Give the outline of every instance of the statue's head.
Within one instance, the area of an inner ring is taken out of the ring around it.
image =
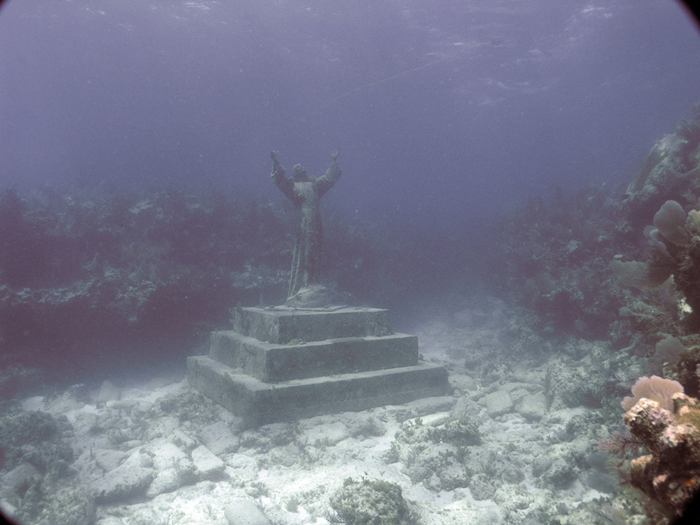
[[[293,167],[293,180],[296,182],[304,182],[309,181],[309,177],[306,171],[301,164],[295,164]]]

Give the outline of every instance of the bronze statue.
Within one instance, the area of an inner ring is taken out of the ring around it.
[[[300,164],[296,164],[293,168],[293,177],[289,179],[273,151],[271,155],[273,166],[271,175],[278,188],[290,199],[301,215],[300,223],[296,238],[291,269],[288,298],[295,296],[300,290],[320,283],[320,268],[323,237],[320,210],[320,198],[334,185],[341,175],[341,171],[337,164],[337,153],[331,154],[331,164],[322,176],[315,178],[311,178]]]

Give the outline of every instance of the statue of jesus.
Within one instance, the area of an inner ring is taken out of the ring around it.
[[[293,168],[293,177],[289,179],[273,151],[271,155],[273,166],[271,176],[278,187],[292,202],[300,212],[301,217],[296,239],[293,255],[288,294],[288,298],[292,298],[303,288],[307,288],[313,285],[318,285],[320,280],[320,266],[322,246],[322,225],[319,205],[321,197],[334,185],[341,175],[341,171],[337,164],[337,153],[331,154],[331,163],[324,175],[316,178],[311,178],[300,164],[296,164]]]

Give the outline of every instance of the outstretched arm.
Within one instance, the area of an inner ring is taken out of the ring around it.
[[[286,177],[285,172],[278,159],[275,152],[271,152],[271,157],[273,165],[271,176],[274,182],[277,186],[287,197],[293,201],[296,201],[296,197],[293,190],[293,183]]]
[[[318,191],[321,196],[331,189],[340,177],[342,172],[337,164],[338,153],[334,152],[331,156],[331,164],[324,174],[316,179],[314,183]]]

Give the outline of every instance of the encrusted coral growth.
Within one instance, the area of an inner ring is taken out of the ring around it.
[[[627,214],[631,221],[644,220],[666,200],[682,198],[682,205],[695,205],[700,189],[700,109],[698,105],[689,118],[680,123],[674,132],[663,137],[653,146],[638,177],[627,189],[624,205]]]
[[[393,483],[381,480],[372,480],[364,478],[358,481],[348,478],[344,482],[343,486],[331,499],[331,505],[342,522],[348,525],[407,525],[416,523],[416,519],[410,511],[399,486]]]
[[[667,314],[667,303],[676,301],[678,293],[670,286],[661,286],[673,273],[676,286],[690,306],[700,305],[700,295],[691,293],[694,283],[700,282],[700,273],[691,262],[697,260],[694,237],[700,230],[700,213],[690,212],[686,225],[684,211],[697,206],[700,198],[700,108],[653,147],[639,176],[629,187],[624,196],[611,195],[607,188],[584,191],[569,197],[557,191],[550,200],[536,200],[503,224],[501,245],[503,270],[494,273],[514,303],[524,308],[533,318],[533,328],[545,334],[604,338],[611,335],[616,346],[641,354],[648,354],[663,334],[681,335],[676,314]],[[655,228],[647,230],[647,240],[652,246],[651,261],[625,261],[621,259],[640,259],[639,232],[663,204],[671,199],[678,204],[665,205],[655,220]],[[633,294],[621,289],[617,283],[642,290]],[[620,307],[626,318],[610,324]],[[614,258],[613,267],[620,280],[611,279],[609,263]],[[649,291],[649,284],[658,287]]]
[[[648,262],[643,263],[633,262],[628,263],[614,262],[613,270],[628,283],[636,279],[638,287],[653,286],[671,277],[674,285],[682,295],[678,308],[683,330],[688,335],[678,339],[671,345],[667,336],[657,344],[657,351],[668,353],[670,347],[677,363],[673,375],[677,377],[690,395],[698,395],[700,387],[700,341],[696,334],[700,329],[700,229],[699,225],[700,211],[693,210],[686,214],[678,202],[666,200],[654,217],[654,227],[648,227],[645,233],[651,250],[651,256]],[[636,274],[633,280],[629,276],[633,270]]]
[[[645,233],[650,249],[650,259],[646,262],[631,262],[613,261],[613,270],[624,283],[640,288],[657,286],[661,283],[667,281],[672,283],[682,296],[678,302],[677,315],[682,322],[678,328],[690,335],[697,333],[700,329],[700,230],[699,223],[700,213],[697,209],[686,213],[677,201],[666,201],[654,216],[654,226],[646,228]],[[689,394],[698,395],[698,368],[700,364],[700,349],[692,337],[686,337],[688,347],[680,338],[672,346],[668,342],[668,336],[657,344],[657,351],[667,352],[671,346],[679,366],[674,374],[680,379]]]
[[[65,524],[74,525],[88,525],[94,522],[95,507],[93,498],[70,466],[75,457],[69,441],[73,436],[73,428],[64,416],[55,418],[45,412],[23,411],[16,406],[0,406],[0,507],[22,523],[33,523],[41,525]]]
[[[392,443],[392,447],[385,458],[389,462],[400,461],[405,467],[405,471],[413,483],[422,483],[428,488],[435,490],[450,490],[468,486],[473,473],[469,467],[470,447],[481,442],[477,424],[464,418],[449,420],[438,425],[426,424],[419,418],[404,422]]]
[[[688,395],[697,396],[700,394],[700,334],[692,334],[681,338],[684,348],[676,364],[674,371],[678,380],[685,386],[685,391]]]
[[[681,290],[685,293],[691,307],[698,293],[684,289],[683,283],[688,283],[696,274],[688,275],[688,270],[694,267],[692,244],[698,243],[695,219],[697,212],[693,211],[689,217],[679,203],[669,199],[659,209],[653,217],[653,226],[647,226],[644,231],[650,254],[648,262],[612,260],[612,269],[623,284],[638,288],[651,288],[659,286],[672,276]]]
[[[72,431],[70,424],[65,418],[54,418],[46,413],[33,411],[23,411],[16,407],[0,407],[0,450],[2,454],[0,458],[0,470],[4,468],[11,469],[26,462],[43,472],[51,470],[61,473],[66,470],[68,465],[73,459],[73,452],[67,439]]]
[[[624,419],[632,435],[640,441],[649,453],[632,460],[630,467],[630,480],[632,484],[665,508],[669,515],[680,515],[687,504],[700,488],[700,405],[697,399],[688,396],[679,391],[671,396],[672,406],[665,409],[659,401],[642,397],[626,412]],[[642,384],[653,382],[658,386],[661,378],[643,378]],[[671,388],[676,386],[665,384],[659,390]],[[647,391],[660,391],[655,388],[651,388]]]

